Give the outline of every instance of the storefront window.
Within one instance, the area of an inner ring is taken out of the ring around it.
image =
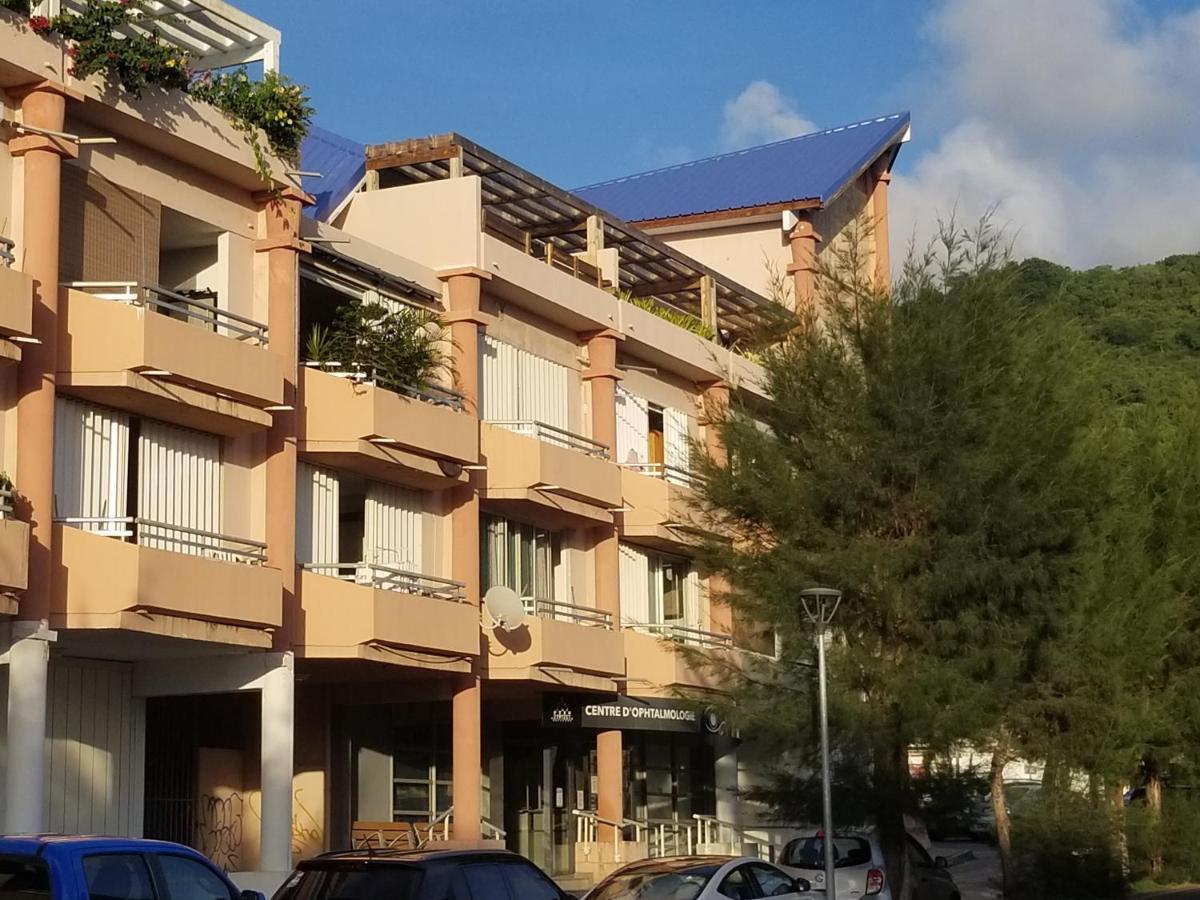
[[[636,819],[652,822],[689,821],[694,813],[711,815],[715,811],[714,762],[711,747],[701,738],[682,735],[643,734],[636,736],[626,735],[631,746],[628,757],[629,791],[626,800]]]
[[[451,778],[452,772],[447,750],[450,737],[446,728],[414,728],[406,735],[405,746],[395,751],[392,758],[393,772],[393,821],[428,822],[449,809],[452,804]]]

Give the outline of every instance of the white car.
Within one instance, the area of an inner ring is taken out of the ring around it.
[[[840,900],[856,900],[863,897],[892,900],[893,896],[887,880],[882,850],[876,834],[872,830],[859,833],[837,835],[834,839],[836,897]],[[943,857],[932,857],[917,839],[908,835],[908,848],[910,868],[914,881],[912,900],[961,900],[961,896],[948,870],[947,860]],[[812,836],[796,838],[788,843],[779,857],[779,864],[788,871],[810,881],[813,892],[825,893],[824,842],[823,836],[819,833]]]
[[[630,864],[612,873],[586,895],[585,900],[758,900],[769,897],[784,900],[816,900],[807,879],[787,873],[780,867],[756,858],[739,858],[719,856],[690,856],[649,859]]]

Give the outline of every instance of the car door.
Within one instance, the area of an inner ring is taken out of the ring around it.
[[[158,888],[161,900],[240,900],[240,896],[228,881],[209,863],[184,854],[168,853],[155,853],[148,856]]]
[[[953,880],[945,870],[937,868],[933,859],[920,843],[910,837],[907,844],[911,875],[914,883],[914,900],[951,900],[957,893]]]
[[[515,860],[502,866],[511,896],[520,900],[568,900],[561,890],[536,866],[526,860]]]
[[[748,863],[735,866],[721,877],[717,886],[717,893],[726,900],[759,900],[762,896]]]
[[[794,900],[803,896],[796,889],[797,885],[794,878],[771,864],[764,863],[753,863],[748,866],[756,884],[758,896],[764,898],[783,898],[783,900]]]
[[[151,873],[143,855],[135,852],[115,852],[86,855],[81,861],[86,889],[90,900],[159,900],[155,894]]]
[[[459,868],[455,888],[456,900],[524,900],[510,893],[502,865],[495,862],[465,864]]]

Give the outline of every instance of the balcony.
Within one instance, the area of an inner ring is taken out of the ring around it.
[[[680,690],[719,690],[723,688],[722,668],[737,664],[732,636],[679,625],[634,624],[627,626],[623,632],[629,694],[640,696],[673,696]],[[711,667],[696,659],[694,653],[712,657],[715,666]]]
[[[466,602],[465,584],[376,564],[305,564],[300,577],[300,596],[304,617],[303,654],[309,658],[356,658],[412,667],[436,666],[439,671],[471,671],[471,658],[480,654],[479,610]]]
[[[621,505],[621,470],[607,458],[607,448],[588,439],[542,423],[541,422],[486,422],[481,424],[481,448],[486,468],[486,483],[482,498],[502,514],[528,518],[550,528],[577,527],[613,523],[612,510]]]
[[[694,480],[690,473],[659,463],[621,465],[621,480],[623,512],[618,521],[620,538],[669,552],[677,552],[691,543],[688,533],[689,528],[695,527],[695,511],[692,487]]]
[[[26,589],[28,581],[29,524],[13,519],[13,492],[8,489],[0,489],[0,593],[0,615],[17,613],[17,600],[10,594]]]
[[[601,690],[612,690],[625,669],[622,635],[612,629],[612,617],[607,611],[544,599],[526,600],[526,610],[531,613],[520,627],[510,632],[497,627],[487,630],[488,651],[487,656],[488,676],[494,679],[515,679]]]
[[[51,617],[52,627],[135,631],[209,642],[264,648],[271,646],[271,632],[281,625],[282,595],[279,571],[264,566],[265,544],[136,518],[73,518],[56,520],[54,550],[57,571]]]
[[[263,408],[283,401],[283,363],[266,349],[267,329],[262,323],[158,287],[145,287],[132,282],[78,282],[67,285],[60,300],[59,383],[70,394],[165,421],[232,437],[269,427],[272,417]]]
[[[20,362],[20,350],[7,339],[14,337],[22,338],[31,334],[32,326],[33,278],[13,268],[15,257],[13,252],[15,245],[11,239],[0,235],[0,364]]]
[[[403,396],[344,373],[333,373],[309,367],[301,370],[300,452],[316,463],[425,490],[449,487],[467,480],[462,468],[479,462],[479,439],[476,420],[464,412],[454,396],[413,391],[413,396]]]

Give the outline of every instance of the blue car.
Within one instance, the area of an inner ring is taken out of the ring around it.
[[[80,836],[45,835],[0,837],[0,896],[16,900],[117,900],[265,900],[260,892],[239,890],[216,866],[198,852],[180,845],[158,841]]]

